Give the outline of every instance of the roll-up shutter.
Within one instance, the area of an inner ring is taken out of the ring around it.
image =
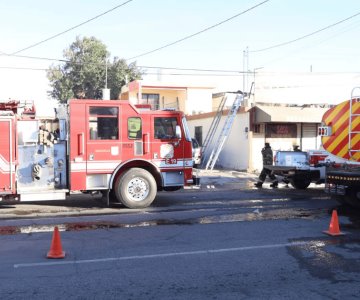
[[[319,144],[317,134],[317,124],[315,123],[303,123],[302,126],[302,143],[301,147],[303,151],[319,149]]]

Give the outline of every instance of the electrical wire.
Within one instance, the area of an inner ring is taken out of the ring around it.
[[[150,69],[156,69],[171,70],[188,71],[207,72],[216,72],[233,73],[244,73],[243,71],[235,70],[221,70],[207,69],[189,68],[168,67],[151,66],[138,66],[139,68]]]
[[[4,69],[19,70],[37,71],[48,71],[49,69],[38,68],[34,68],[20,67],[16,67],[4,66],[0,66],[0,69]]]
[[[61,62],[70,62],[69,60],[61,59],[50,58],[42,57],[29,56],[23,55],[9,54],[5,54],[7,53],[2,52],[0,56],[6,56],[13,57],[24,58],[38,60],[58,61]],[[76,63],[75,61],[74,63]]]
[[[323,39],[317,42],[313,42],[309,45],[306,45],[298,48],[286,54],[283,54],[279,57],[271,60],[261,64],[264,66],[266,66],[275,62],[281,61],[300,52],[304,53],[303,52],[319,45],[320,44],[324,43],[333,38],[351,30],[352,30],[360,25],[353,26],[355,24],[351,24],[347,26],[349,28],[345,28],[340,32],[335,33],[331,36]],[[359,24],[359,21],[355,22]],[[338,73],[343,73],[341,72],[335,72]],[[343,56],[343,52],[341,55]]]
[[[70,31],[88,23],[111,12],[133,1],[134,0],[128,0],[100,14],[94,17],[83,22],[68,29],[52,36],[41,41],[26,47],[22,49],[12,53],[12,55],[17,54],[24,51],[39,45],[57,37],[66,33]]]
[[[235,72],[239,74],[214,74],[216,73],[211,74],[207,73],[208,74],[201,73],[203,74],[195,73],[165,73],[161,75],[168,76],[212,76],[225,77],[238,76],[242,76],[243,73],[254,73],[250,71],[247,72],[237,71]],[[35,71],[48,71],[51,69],[47,68],[38,68],[18,67],[4,66],[0,66],[0,69],[24,70]],[[145,72],[144,75],[159,75],[158,73],[150,72]],[[186,70],[199,71],[198,69],[177,69],[180,70]],[[207,70],[210,72],[216,72],[216,70]],[[167,68],[165,69],[170,69],[177,70],[176,68]],[[218,72],[222,72],[221,70],[217,70]],[[80,71],[74,71],[77,72],[82,72]],[[205,70],[200,70],[203,71],[207,71]]]
[[[244,73],[243,71],[237,70],[227,70],[211,69],[189,68],[170,67],[152,66],[144,66],[138,65],[137,68],[152,69],[174,70],[188,71],[205,72],[214,72],[235,73]],[[42,57],[28,56],[24,55],[8,54],[3,53],[2,55],[7,56],[22,58],[38,60],[56,61],[64,63],[70,62],[79,65],[85,65],[85,63],[81,62],[73,62],[69,60],[63,59],[52,58]],[[96,63],[86,63],[86,65],[94,65],[98,66],[100,64]]]
[[[238,74],[213,74],[185,73],[166,73],[160,74],[160,75],[167,76],[203,76],[226,77],[243,76],[243,74],[253,74],[258,74],[255,76],[272,76],[272,74],[300,74],[300,75],[305,73],[308,74],[308,72],[297,72],[299,71],[291,72],[286,71],[284,72],[264,72],[258,73],[251,71],[242,71],[237,73],[240,73]],[[47,68],[38,68],[22,67],[0,66],[0,69],[22,70],[35,71],[48,71],[51,69]],[[346,74],[360,74],[360,72],[359,71],[349,72],[339,72],[337,71],[331,72],[327,71],[329,72],[313,72],[313,74],[331,75]],[[146,75],[159,75],[159,74],[160,73],[151,72],[147,72],[143,74]],[[74,71],[77,72],[82,72],[80,71]]]
[[[276,48],[290,44],[306,38],[321,32],[340,24],[349,20],[359,15],[360,15],[360,12],[359,12],[355,14],[342,20],[332,24],[320,29],[305,35],[295,39],[268,47],[261,49],[249,51],[250,53],[260,52]]]
[[[205,76],[224,77],[242,76],[244,75],[242,74],[211,74],[201,73],[203,74],[195,73],[167,73],[163,74],[160,74],[160,75],[167,76]],[[159,75],[158,73],[146,73],[143,75]],[[244,72],[242,73],[249,74],[247,73],[251,74],[254,72],[249,71],[248,72]]]
[[[202,30],[175,41],[167,44],[163,46],[157,48],[143,53],[133,57],[128,58],[125,60],[130,60],[145,56],[146,55],[156,52],[165,48],[169,47],[186,40],[205,32],[216,27],[225,23],[250,11],[264,4],[271,0],[266,0],[260,3],[259,3],[252,7],[233,16],[220,22],[206,28]]]

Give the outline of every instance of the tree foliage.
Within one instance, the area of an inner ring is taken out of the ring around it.
[[[65,63],[60,65],[52,65],[47,73],[47,77],[53,90],[49,91],[50,96],[63,103],[71,98],[84,99],[102,99],[102,90],[106,84],[106,67],[107,69],[107,87],[110,88],[110,95],[111,99],[118,99],[121,88],[126,82],[141,78],[141,73],[134,62],[128,65],[124,59],[114,58],[112,62],[105,63],[109,60],[110,55],[105,45],[100,41],[94,37],[86,37],[82,38],[77,37],[75,42],[62,52],[65,59]]]

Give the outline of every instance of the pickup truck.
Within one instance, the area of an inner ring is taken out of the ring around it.
[[[325,183],[325,166],[319,163],[324,162],[328,154],[325,150],[313,150],[308,152],[300,151],[276,151],[274,158],[274,165],[268,165],[264,167],[272,170],[274,174],[283,178],[283,182],[291,184],[295,189],[305,189],[313,182],[317,184]]]

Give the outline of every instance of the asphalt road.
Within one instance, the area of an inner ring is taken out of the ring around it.
[[[153,206],[144,210],[130,210],[119,207],[106,208],[100,202],[83,198],[76,199],[68,209],[77,213],[60,212],[64,206],[58,203],[42,205],[26,204],[35,207],[31,215],[24,214],[17,217],[3,217],[0,221],[0,242],[1,280],[0,299],[235,299],[357,299],[360,292],[359,276],[360,266],[360,213],[349,208],[340,206],[324,194],[321,186],[302,191],[282,186],[278,189],[263,188],[259,190],[252,188],[253,178],[246,178],[238,184],[231,182],[206,182],[201,189],[193,189],[170,193],[160,193]],[[66,254],[64,259],[46,259],[46,254],[50,247],[53,225],[59,225],[61,232],[61,245]],[[331,237],[322,232],[328,229],[333,208],[338,210],[340,229],[347,235]],[[50,214],[48,207],[42,215],[42,206],[48,206],[57,213]],[[17,209],[4,206],[1,211]],[[96,203],[96,209],[90,203]]]

